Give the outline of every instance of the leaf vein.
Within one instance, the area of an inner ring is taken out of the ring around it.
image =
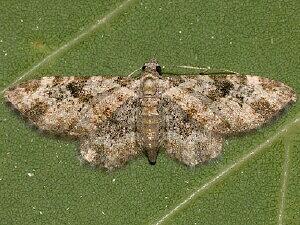
[[[286,193],[288,185],[287,183],[288,181],[289,163],[289,146],[287,142],[285,142],[285,155],[283,169],[282,178],[282,182],[280,194],[280,202],[278,218],[278,223],[279,225],[283,225],[283,218],[284,214],[285,202]]]
[[[68,49],[76,44],[93,32],[102,25],[106,23],[113,17],[116,15],[126,7],[130,2],[135,1],[133,0],[126,0],[114,9],[101,18],[97,20],[96,21],[95,23],[85,29],[75,37],[64,44],[48,55],[40,61],[32,66],[32,67],[22,74],[8,86],[2,89],[0,93],[2,94],[11,86],[17,83],[23,79],[28,76],[41,67],[46,64],[50,61],[55,57],[63,52],[68,50]]]

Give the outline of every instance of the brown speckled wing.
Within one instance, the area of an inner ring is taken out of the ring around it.
[[[78,137],[96,132],[101,124],[105,122],[118,108],[125,104],[131,99],[137,98],[136,90],[139,85],[139,80],[135,80],[127,77],[103,77],[99,76],[87,77],[75,77],[44,77],[40,79],[28,81],[8,89],[5,93],[6,100],[12,104],[20,113],[41,130],[56,134],[60,134]]]
[[[222,136],[205,129],[177,104],[169,99],[164,99],[162,102],[162,110],[164,117],[164,126],[165,130],[164,141],[164,147],[168,155],[172,157],[189,166],[194,166],[200,163],[205,162],[218,156],[222,149],[223,140]]]
[[[171,77],[165,78],[169,83],[170,88],[162,94],[163,98],[179,106],[188,116],[194,120],[197,125],[207,131],[221,135],[229,135],[234,133],[245,132],[256,128],[269,121],[287,106],[296,101],[296,96],[294,91],[288,86],[280,82],[256,76],[233,74],[228,75],[220,75],[216,76],[208,75]]]
[[[98,167],[102,167],[110,170],[122,166],[129,160],[142,152],[142,147],[140,149],[136,125],[136,121],[138,114],[140,102],[138,98],[131,98],[128,102],[117,109],[109,118],[99,125],[98,130],[80,138],[80,151],[82,159],[92,165]]]

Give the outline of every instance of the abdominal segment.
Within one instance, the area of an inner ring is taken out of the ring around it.
[[[140,144],[146,153],[151,164],[155,164],[159,146],[161,138],[160,135],[160,116],[158,111],[160,99],[157,93],[157,88],[156,79],[149,78],[144,80],[142,84],[141,89],[142,95],[140,100],[141,104],[140,112],[137,123],[138,132],[140,137]]]
[[[146,149],[155,149],[159,147],[158,145],[160,138],[159,132],[160,128],[159,119],[159,115],[157,114],[149,115],[151,114],[141,114],[141,124],[140,135],[143,143],[143,147]]]

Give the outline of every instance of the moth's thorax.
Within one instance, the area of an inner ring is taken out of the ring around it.
[[[141,97],[140,98],[140,103],[141,107],[138,122],[138,131],[141,138],[141,144],[147,154],[149,161],[153,164],[155,163],[159,146],[160,136],[160,117],[158,108],[159,108],[160,97],[158,89],[159,89],[158,84],[159,78],[151,73],[144,73],[142,78],[140,90]]]

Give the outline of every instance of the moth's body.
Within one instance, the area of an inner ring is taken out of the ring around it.
[[[144,152],[147,156],[150,163],[155,164],[159,149],[164,149],[168,155],[189,166],[193,166],[217,157],[222,150],[222,145],[225,137],[255,129],[269,121],[285,108],[296,101],[296,95],[292,88],[280,82],[256,76],[227,73],[219,75],[199,75],[163,76],[160,72],[160,67],[154,59],[144,65],[141,75],[137,78],[127,77],[107,77],[103,76],[83,77],[49,77],[28,81],[13,87],[6,91],[5,97],[20,113],[41,130],[56,134],[71,136],[79,140],[80,146],[80,153],[83,160],[93,165],[111,169],[122,166],[130,159]]]
[[[137,132],[140,137],[141,145],[148,157],[150,164],[155,164],[158,150],[160,146],[161,134],[161,126],[160,119],[161,117],[159,109],[161,98],[158,81],[160,76],[156,69],[156,63],[149,63],[147,68],[142,72],[141,79],[141,84],[140,109],[140,113],[137,119]]]

